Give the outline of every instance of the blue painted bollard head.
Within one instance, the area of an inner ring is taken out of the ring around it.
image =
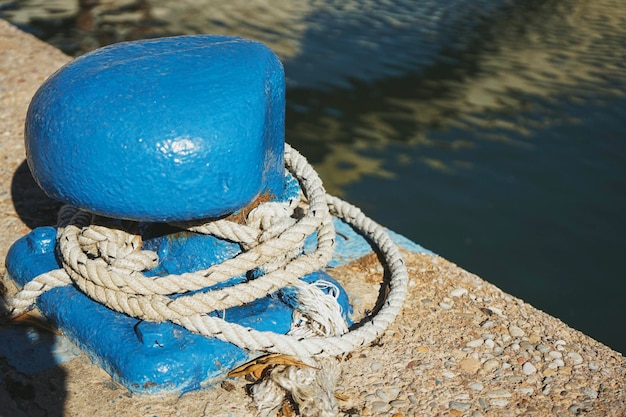
[[[116,44],[85,55],[62,68],[43,84],[32,100],[27,117],[25,134],[28,163],[36,181],[50,197],[104,216],[144,221],[177,221],[221,216],[246,206],[262,193],[281,196],[284,180],[283,152],[284,146],[284,73],[278,58],[261,43],[231,37],[201,35],[168,38]]]

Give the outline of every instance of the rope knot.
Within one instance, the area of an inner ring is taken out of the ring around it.
[[[293,217],[295,208],[297,205],[297,201],[290,200],[289,202],[267,202],[262,204],[251,210],[246,219],[246,225],[259,231],[258,239],[258,243],[264,242],[278,236],[295,224],[297,220]]]
[[[142,238],[139,234],[106,225],[107,221],[105,219],[102,223],[83,227],[78,235],[78,242],[83,252],[90,257],[94,259],[101,259],[111,268],[121,273],[125,271],[129,273],[146,271],[156,267],[158,263],[158,256],[155,252],[141,249],[142,245]]]

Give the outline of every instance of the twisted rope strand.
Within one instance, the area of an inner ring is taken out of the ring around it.
[[[10,315],[14,317],[19,316],[29,311],[37,298],[45,292],[53,288],[69,285],[73,282],[63,270],[57,269],[41,275],[30,281],[14,296],[7,301]]]

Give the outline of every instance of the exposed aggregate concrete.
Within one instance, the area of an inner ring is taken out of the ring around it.
[[[440,257],[422,254],[405,254],[410,277],[410,291],[402,315],[378,341],[343,358],[343,373],[338,393],[342,415],[363,416],[578,416],[626,416],[626,360],[622,355]],[[133,396],[82,355],[55,368],[33,375],[23,375],[11,369],[0,359],[0,416],[241,416],[254,415],[254,409],[245,392],[246,381],[242,378],[224,382],[220,386],[183,395]],[[24,165],[23,132],[24,117],[30,97],[46,77],[70,58],[0,20],[0,252],[0,262],[4,261],[9,246],[33,227],[53,223],[58,204],[49,200],[37,190]],[[330,270],[331,274],[343,283],[353,298],[356,321],[369,314],[377,299],[383,272],[375,256],[370,255],[352,264]],[[1,284],[10,295],[14,289],[6,276],[3,262],[0,266]]]

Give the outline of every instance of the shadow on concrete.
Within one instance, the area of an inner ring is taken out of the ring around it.
[[[25,160],[16,170],[13,176],[11,187],[12,198],[15,210],[20,219],[31,229],[42,226],[56,225],[58,211],[63,204],[48,197],[35,182]]]
[[[66,373],[58,364],[55,352],[59,344],[59,337],[47,329],[45,319],[34,317],[26,322],[6,322],[7,311],[3,301],[8,293],[0,280],[0,417],[60,417],[64,414],[63,409],[66,396]],[[20,219],[31,229],[47,225],[55,225],[58,211],[62,204],[47,197],[34,180],[25,160],[16,170],[12,178],[11,189],[12,198],[15,210]]]
[[[0,322],[0,405],[0,417],[62,417],[66,395],[66,373],[56,362],[54,352],[57,337],[54,333],[36,325],[26,325]],[[6,292],[5,288],[0,281],[0,317],[6,317],[6,309],[3,302]]]

